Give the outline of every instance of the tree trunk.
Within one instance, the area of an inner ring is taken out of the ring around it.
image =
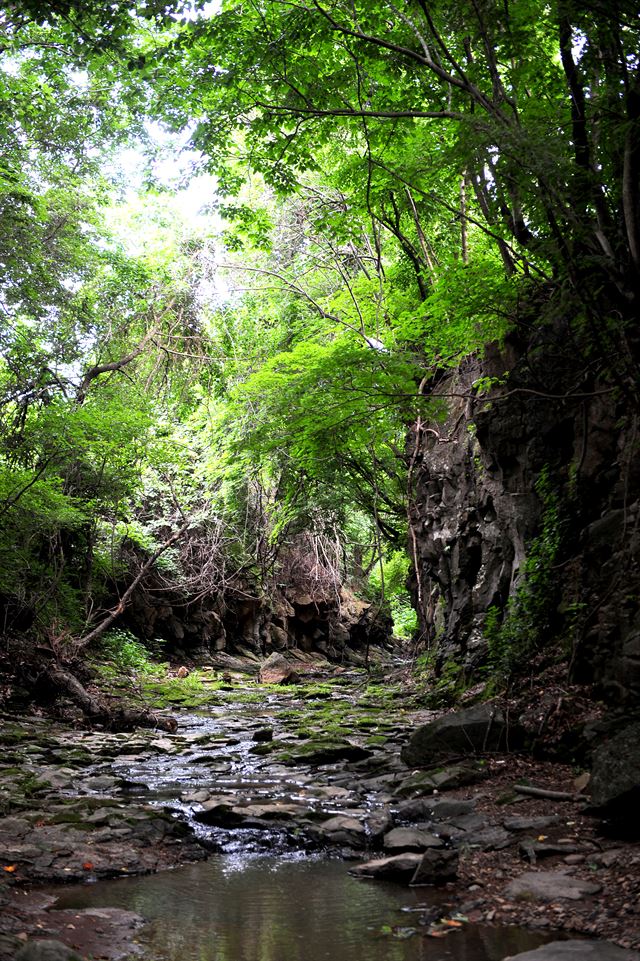
[[[46,679],[55,692],[63,693],[79,706],[87,717],[111,730],[124,731],[139,727],[155,728],[174,733],[178,726],[176,719],[170,716],[158,714],[145,707],[140,709],[107,705],[102,699],[89,693],[76,677],[67,670],[57,664],[47,667],[45,673]]]

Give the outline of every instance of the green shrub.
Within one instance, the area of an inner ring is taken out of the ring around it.
[[[384,595],[384,599],[388,604],[393,623],[394,635],[401,639],[409,639],[415,632],[417,628],[417,614],[411,604],[411,598],[406,586],[410,567],[409,557],[402,551],[391,551],[389,556],[382,562],[382,571],[379,565],[374,568],[369,578],[369,589],[374,596],[380,597]]]
[[[152,673],[157,669],[150,657],[151,651],[129,631],[121,628],[114,628],[107,632],[100,642],[99,655],[112,662],[121,671],[127,673],[138,673],[145,674]]]
[[[541,472],[536,485],[536,491],[544,505],[542,531],[532,542],[529,547],[520,585],[502,613],[497,607],[489,608],[485,619],[484,634],[489,650],[489,671],[495,678],[507,680],[520,671],[543,646],[551,628],[550,615],[555,607],[556,576],[553,571],[561,541],[562,526],[559,497],[551,487],[546,469]]]

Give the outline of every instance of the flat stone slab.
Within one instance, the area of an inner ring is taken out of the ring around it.
[[[458,851],[428,849],[424,853],[411,880],[411,885],[424,885],[441,884],[455,879],[457,875],[459,856]]]
[[[511,749],[521,740],[521,733],[517,726],[509,724],[500,706],[496,703],[487,702],[442,716],[417,728],[401,751],[402,760],[411,768],[427,768],[439,759],[453,756]]]
[[[463,765],[455,765],[418,772],[413,774],[401,781],[393,792],[395,797],[417,797],[423,795],[429,795],[436,791],[443,791],[469,785],[477,782],[488,776],[488,772],[485,767],[473,762],[468,762]]]
[[[391,857],[376,859],[356,866],[350,869],[349,873],[357,877],[366,878],[378,878],[403,880],[408,884],[422,860],[422,854],[406,852]]]
[[[319,826],[321,831],[325,833],[344,832],[350,832],[358,834],[366,834],[365,826],[355,818],[345,815],[337,815],[325,821]]]
[[[355,761],[366,759],[372,756],[373,752],[348,741],[312,741],[291,751],[289,758],[289,763],[302,764],[308,764],[314,766],[335,763],[342,760]]]
[[[507,830],[514,832],[521,832],[528,831],[540,833],[548,828],[561,822],[561,817],[557,815],[533,817],[530,818],[520,817],[508,818],[504,820],[503,825]]]
[[[479,849],[483,851],[496,850],[502,850],[514,844],[514,840],[513,835],[498,825],[487,825],[486,827],[476,830],[471,829],[463,834],[459,834],[452,838],[453,843],[459,847],[466,847]]]
[[[297,818],[303,817],[308,813],[308,809],[302,805],[273,802],[275,803],[255,804],[251,804],[244,807],[232,807],[233,814],[242,819],[254,819],[270,821],[277,820],[291,820]]]
[[[514,900],[529,900],[547,902],[561,899],[578,901],[601,890],[602,886],[595,882],[585,881],[560,872],[526,872],[510,882],[505,889],[505,895]]]
[[[27,943],[16,952],[15,961],[83,961],[80,955],[65,944],[55,940],[44,939],[31,941]]]
[[[416,828],[408,828],[399,827],[394,829],[384,836],[383,846],[386,851],[393,852],[397,852],[405,850],[422,851],[428,848],[439,848],[443,846],[443,840],[430,832]]]
[[[635,823],[640,795],[640,722],[637,722],[620,731],[597,749],[594,754],[592,774],[589,786],[594,811],[605,816],[623,819],[627,817]]]
[[[503,959],[506,961],[575,961],[618,961],[640,961],[640,953],[622,948],[609,942],[601,941],[571,940],[565,941],[552,942],[536,949]]]

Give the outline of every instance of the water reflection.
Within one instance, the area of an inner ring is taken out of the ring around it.
[[[494,928],[467,925],[440,940],[424,937],[418,923],[420,911],[402,912],[401,908],[433,904],[433,893],[425,888],[412,891],[391,885],[358,881],[348,875],[345,863],[304,859],[290,860],[220,856],[205,862],[152,876],[66,888],[57,906],[63,908],[114,906],[136,911],[149,920],[140,937],[146,956],[160,961],[364,961],[475,961],[500,961],[507,956],[536,947],[550,937],[516,928]],[[383,925],[415,926],[421,932],[404,941],[380,933]]]

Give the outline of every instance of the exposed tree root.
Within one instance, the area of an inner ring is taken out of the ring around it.
[[[62,693],[70,698],[83,712],[88,718],[114,731],[126,731],[137,727],[156,728],[173,733],[178,727],[177,720],[171,716],[159,714],[147,709],[138,709],[127,707],[107,705],[102,699],[88,692],[75,675],[57,664],[45,667],[45,679],[55,693]]]

